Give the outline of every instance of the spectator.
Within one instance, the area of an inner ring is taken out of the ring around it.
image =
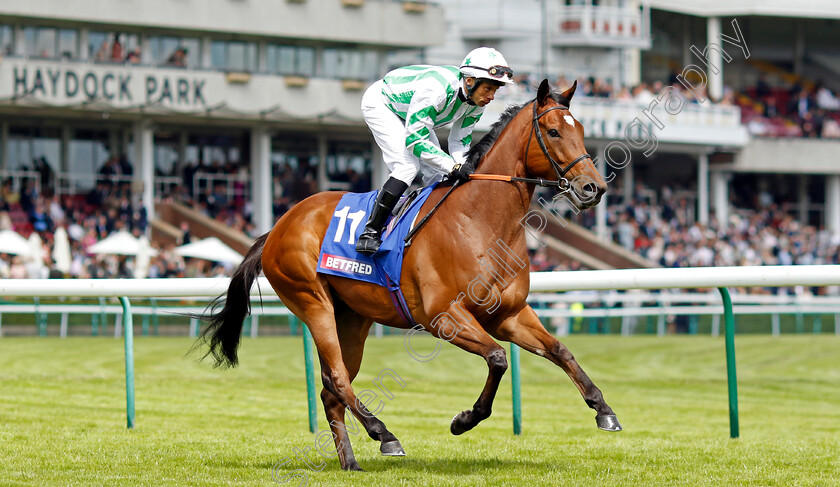
[[[187,60],[188,48],[181,46],[176,49],[169,57],[166,62],[167,66],[177,67],[181,67],[183,68],[187,67]]]
[[[120,38],[120,34],[115,34],[113,43],[111,47],[111,51],[110,60],[113,61],[122,62],[125,56],[123,51],[123,47]]]

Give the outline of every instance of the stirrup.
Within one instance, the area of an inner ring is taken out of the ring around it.
[[[355,248],[357,252],[362,254],[371,255],[377,252],[381,244],[381,239],[379,231],[374,233],[362,233],[356,243],[356,247]]]

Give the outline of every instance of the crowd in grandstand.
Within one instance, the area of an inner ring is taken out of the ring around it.
[[[730,87],[725,87],[722,98],[711,102],[726,106],[738,106],[741,110],[742,122],[752,135],[768,137],[840,138],[840,96],[823,84],[804,80],[770,83],[766,75],[761,75],[756,85],[737,92]],[[698,97],[709,98],[705,86],[690,90],[678,82],[675,74],[667,81],[642,82],[633,86],[616,86],[600,78],[586,78],[578,81],[577,95],[632,101],[647,106],[667,86],[673,87],[690,103],[698,103]],[[536,85],[533,77],[527,74],[516,77],[517,84],[511,87],[504,87],[511,96],[533,92]],[[573,84],[565,76],[559,76],[553,84],[556,88],[563,89]]]
[[[693,221],[686,206],[672,188],[663,187],[654,205],[637,196],[631,201],[609,207],[608,227],[617,243],[664,267],[840,263],[837,238],[816,227],[803,225],[771,203],[748,209],[734,209],[727,225],[721,225],[712,214],[708,227]],[[87,195],[54,196],[54,176],[45,160],[35,160],[32,167],[41,173],[40,184],[26,179],[16,189],[10,180],[4,181],[0,206],[0,230],[9,229],[26,234],[37,232],[44,241],[44,266],[31,265],[24,257],[0,253],[0,277],[32,277],[57,276],[62,273],[51,272],[53,236],[57,227],[65,227],[71,242],[72,264],[65,277],[133,277],[134,257],[88,254],[87,247],[118,230],[127,230],[138,236],[147,232],[146,210],[132,203],[130,182],[111,182],[107,176],[132,174],[131,163],[124,157],[105,160],[94,188]],[[741,106],[744,122],[755,135],[822,137],[840,137],[840,100],[826,86],[803,84],[784,89],[771,87],[763,76],[755,87],[738,94],[727,88],[721,104]],[[227,175],[240,173],[239,184],[244,186],[249,179],[247,164],[218,164],[210,166],[189,163],[183,170],[183,187],[165,196],[187,203],[229,227],[256,238],[251,218],[251,204],[242,187],[229,191],[229,179],[210,180],[197,191],[193,186],[195,173]],[[275,165],[273,177],[274,213],[277,218],[299,201],[317,191],[316,170],[305,162],[294,167]],[[148,277],[197,277],[228,274],[231,267],[178,256],[169,248],[163,248],[151,262]],[[667,85],[662,82],[617,88],[602,80],[589,78],[580,81],[578,95],[648,102]],[[533,270],[565,269],[569,266],[553,264],[541,251],[531,253]],[[534,85],[527,76],[520,76],[508,95],[533,89]],[[366,190],[370,181],[348,173],[351,190]],[[671,80],[689,102],[694,101],[692,93]],[[564,78],[558,78],[554,85],[561,88],[572,84]],[[582,217],[591,220],[592,211]]]

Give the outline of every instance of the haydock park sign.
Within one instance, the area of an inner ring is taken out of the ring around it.
[[[83,63],[69,63],[26,61],[4,62],[0,65],[0,98],[32,98],[55,106],[72,105],[99,100],[118,108],[134,108],[140,106],[159,105],[174,109],[191,110],[204,108],[212,101],[208,99],[208,74],[176,69],[139,68],[120,65],[98,65]]]

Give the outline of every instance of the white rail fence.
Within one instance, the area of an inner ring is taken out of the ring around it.
[[[720,290],[726,322],[726,349],[728,382],[729,386],[730,436],[735,439],[739,436],[734,343],[734,323],[731,300],[726,287],[741,287],[840,286],[840,266],[765,266],[761,267],[729,267],[592,271],[532,273],[530,287],[532,292],[635,289],[716,288]],[[206,279],[40,280],[0,280],[0,296],[61,297],[119,297],[123,307],[123,324],[125,331],[127,422],[129,429],[134,426],[134,399],[133,320],[128,297],[214,297],[225,291],[229,282],[228,278]],[[314,416],[314,372],[307,370],[310,405],[310,418]],[[255,285],[254,293],[271,292],[271,285],[262,277]],[[311,340],[305,330],[304,343],[307,350]],[[511,359],[513,369],[518,372],[518,363]],[[314,429],[310,419],[310,430]]]

